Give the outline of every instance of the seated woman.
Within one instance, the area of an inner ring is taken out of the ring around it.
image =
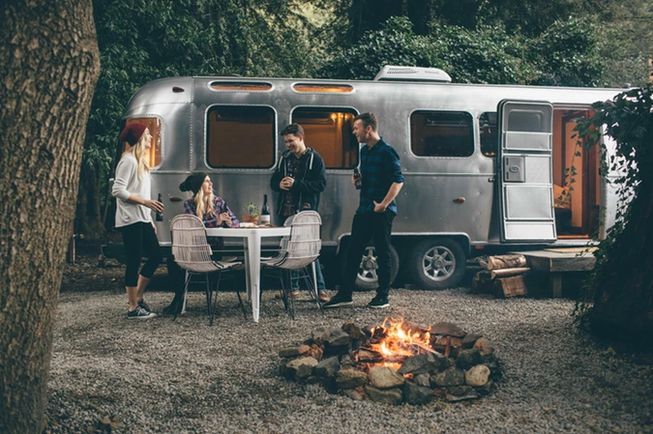
[[[209,176],[205,173],[199,173],[188,176],[179,186],[181,192],[192,191],[193,197],[186,200],[183,205],[185,213],[195,215],[201,219],[206,227],[239,227],[240,223],[236,216],[227,205],[223,198],[213,193],[213,184]],[[170,305],[163,309],[163,314],[178,314],[182,308],[183,298],[184,275],[183,270],[173,261],[169,261],[169,270],[170,276],[175,288],[175,295]],[[214,248],[221,248],[221,240],[211,239]]]

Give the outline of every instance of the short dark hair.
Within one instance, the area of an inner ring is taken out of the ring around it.
[[[288,135],[293,135],[304,138],[304,130],[302,126],[296,123],[292,123],[287,126],[282,130],[280,134],[283,136]]]
[[[364,127],[371,126],[373,131],[377,131],[377,121],[376,117],[373,113],[369,112],[365,112],[367,113],[362,113],[358,115],[354,118],[354,123],[356,120],[360,120],[363,124]]]

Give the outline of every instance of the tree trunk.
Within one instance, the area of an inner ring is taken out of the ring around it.
[[[70,236],[78,185],[80,160],[92,95],[99,72],[99,55],[90,0],[30,1],[4,0],[0,7],[0,131],[0,222],[0,401],[0,433],[41,433],[44,427],[44,412],[47,402],[47,385],[51,348],[53,319],[67,243]]]

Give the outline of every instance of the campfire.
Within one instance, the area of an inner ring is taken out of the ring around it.
[[[281,350],[279,354],[283,359],[281,371],[287,378],[303,383],[322,383],[329,392],[346,394],[354,399],[368,399],[399,404],[405,402],[412,404],[422,404],[435,399],[443,399],[452,402],[478,398],[489,393],[500,374],[499,365],[490,342],[480,335],[469,334],[454,324],[444,322],[425,327],[413,325],[403,319],[387,318],[379,325],[361,328],[353,323],[346,323],[340,328],[316,330],[300,345]]]

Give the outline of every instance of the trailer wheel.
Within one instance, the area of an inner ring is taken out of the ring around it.
[[[378,288],[378,273],[377,275],[378,264],[374,246],[368,246],[362,256],[358,274],[356,280],[355,289],[364,291],[371,290]],[[393,282],[397,276],[399,268],[399,256],[392,244],[390,247],[390,282]],[[348,252],[348,247],[340,253],[340,265],[343,272],[346,268],[346,264]]]
[[[418,243],[411,252],[409,258],[407,265],[409,266],[415,284],[424,289],[442,289],[454,287],[458,285],[464,276],[466,261],[466,256],[463,249],[459,243],[453,239],[441,238],[433,238]]]

